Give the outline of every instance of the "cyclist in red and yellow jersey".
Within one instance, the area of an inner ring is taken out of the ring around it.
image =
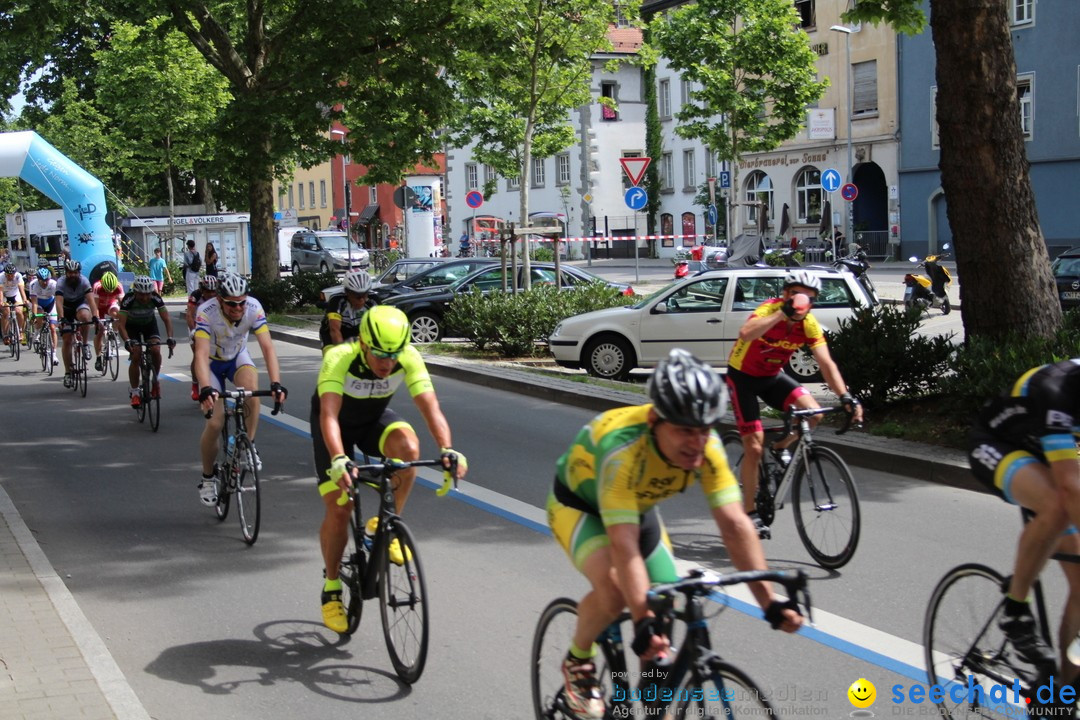
[[[744,458],[740,471],[744,505],[762,538],[770,538],[770,530],[757,515],[755,503],[759,462],[763,451],[764,435],[760,418],[759,398],[772,407],[783,410],[793,405],[803,409],[820,407],[812,395],[793,378],[781,372],[794,352],[806,345],[819,365],[827,385],[854,414],[854,422],[862,421],[862,410],[857,399],[850,395],[839,371],[828,350],[823,331],[809,310],[821,289],[819,278],[806,270],[794,270],[785,277],[781,296],[763,302],[745,322],[730,356],[726,380],[729,388],[736,421],[743,442]],[[784,449],[795,439],[793,435],[773,445],[773,449],[784,463]],[[803,295],[809,302],[806,308],[796,304],[796,295]]]

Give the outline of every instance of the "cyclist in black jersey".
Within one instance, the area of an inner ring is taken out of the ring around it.
[[[217,298],[218,280],[217,276],[206,276],[200,281],[199,286],[187,299],[186,312],[186,319],[189,335],[189,342],[192,352],[192,359],[190,367],[192,380],[191,397],[192,401],[199,401],[199,387],[196,378],[194,352],[194,333],[198,308],[202,303]]]
[[[359,320],[367,308],[371,283],[370,275],[365,269],[346,273],[343,284],[343,293],[332,298],[328,304],[319,331],[320,339],[324,355],[329,347],[340,344],[346,340],[357,337],[359,333]]]
[[[1077,438],[1080,434],[1080,357],[1033,368],[1022,375],[1007,392],[985,404],[969,434],[969,462],[976,478],[999,496],[1032,512],[1022,531],[1000,625],[1020,656],[1048,674],[1055,670],[1055,655],[1041,638],[1029,604],[1032,586],[1049,558],[1056,550],[1080,555],[1080,539],[1075,528],[1080,527],[1080,466],[1077,455]],[[1080,669],[1068,661],[1065,651],[1080,630],[1080,565],[1063,561],[1061,565],[1071,588],[1059,631],[1061,682],[1072,682]]]

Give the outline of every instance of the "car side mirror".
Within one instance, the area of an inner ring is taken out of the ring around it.
[[[662,302],[654,306],[652,310],[652,314],[668,314],[668,308],[666,302]]]

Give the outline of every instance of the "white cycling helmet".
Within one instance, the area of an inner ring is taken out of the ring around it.
[[[359,294],[365,294],[369,293],[371,286],[371,280],[369,272],[362,270],[348,272],[344,279],[344,286],[346,290]]]
[[[131,287],[132,292],[137,293],[153,293],[156,289],[154,282],[147,276],[137,276],[133,281]]]
[[[226,273],[220,277],[218,282],[219,294],[228,297],[239,297],[247,294],[248,290],[248,282],[241,276],[234,273]]]
[[[806,270],[798,269],[791,271],[784,277],[783,289],[796,285],[811,289],[819,293],[821,290],[821,286],[819,278]]]

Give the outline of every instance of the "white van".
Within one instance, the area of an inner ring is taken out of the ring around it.
[[[307,231],[308,228],[300,226],[288,226],[278,228],[276,231],[279,259],[279,271],[287,271],[291,269],[292,255],[292,238],[296,232]]]

